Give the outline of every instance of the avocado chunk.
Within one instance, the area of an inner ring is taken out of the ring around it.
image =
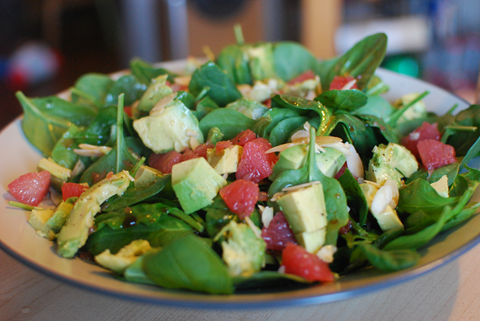
[[[72,197],[64,201],[63,201],[56,207],[52,216],[46,223],[46,224],[54,233],[58,233],[61,229],[65,223],[67,218],[70,214],[74,206],[74,203],[79,199],[76,197]]]
[[[186,148],[192,148],[190,141],[193,136],[200,145],[204,142],[204,138],[199,126],[198,120],[186,106],[180,101],[175,99],[162,110],[149,116],[138,119],[133,122],[133,126],[139,135],[145,145],[156,153],[163,153],[173,149],[179,153]]]
[[[68,181],[72,174],[72,171],[68,168],[59,165],[50,159],[42,158],[37,166],[37,171],[46,171],[50,172],[51,176],[51,184],[55,189],[60,190],[63,184]]]
[[[222,241],[221,245],[223,250],[222,257],[228,267],[230,274],[235,275],[249,276],[261,270],[261,268],[265,266],[265,257],[266,243],[262,238],[258,238],[250,226],[244,223],[236,223],[233,219],[218,233],[214,240],[218,240],[220,236],[225,236],[225,241]]]
[[[100,205],[112,196],[116,195],[121,196],[125,191],[129,185],[130,181],[130,176],[128,172],[122,171],[97,183],[91,187],[80,196],[62,228],[57,236],[57,242],[58,244],[57,253],[64,257],[70,258],[74,256],[80,247],[84,245],[87,239],[89,229],[94,225],[94,217],[100,210]]]
[[[254,120],[261,118],[269,109],[261,103],[254,101],[249,100],[242,98],[228,104],[225,108],[227,108],[235,110]]]
[[[447,175],[443,175],[439,180],[433,183],[431,183],[431,186],[436,190],[439,195],[445,198],[448,198],[449,196],[449,190],[448,179]]]
[[[134,240],[129,244],[120,249],[116,254],[111,254],[109,248],[94,257],[95,261],[101,266],[117,273],[121,274],[142,255],[148,252],[152,249],[148,241],[144,240]]]
[[[301,168],[305,164],[308,151],[308,144],[300,144],[291,147],[281,152],[278,162],[274,165],[273,172],[268,178],[273,181],[284,171],[289,170],[293,170]],[[334,177],[344,164],[346,160],[345,154],[333,148],[327,147],[324,148],[325,152],[317,153],[315,155],[316,164],[319,169],[325,176]]]
[[[46,226],[47,221],[51,218],[54,212],[52,209],[32,209],[30,217],[28,221],[32,227],[36,230],[38,235],[47,239],[51,240],[55,239],[55,234],[50,227]]]
[[[154,78],[149,86],[141,98],[136,108],[140,111],[149,112],[152,110],[156,103],[160,101],[163,98],[173,93],[173,90],[166,83],[168,75],[161,75],[156,78]]]
[[[382,185],[389,179],[390,179],[396,182],[398,187],[402,187],[402,178],[404,177],[408,178],[415,172],[418,170],[418,163],[414,155],[409,150],[402,146],[394,143],[390,143],[387,145],[381,144],[375,147],[373,156],[369,162],[369,164],[366,179],[370,180]]]
[[[319,182],[314,182],[314,184],[301,188],[292,190],[283,195],[278,198],[277,202],[284,214],[291,228],[295,235],[297,242],[311,253],[316,253],[325,242],[325,230],[327,223],[327,214],[322,184]]]
[[[172,187],[185,213],[190,214],[213,203],[213,199],[221,188],[227,185],[227,181],[211,167],[207,161],[202,157],[189,160],[177,164],[172,167]]]
[[[136,174],[135,179],[134,186],[136,187],[140,187],[148,185],[153,182],[157,180],[160,176],[161,177],[165,175],[160,171],[154,168],[145,165],[141,165]]]
[[[207,149],[207,159],[209,164],[214,168],[217,173],[221,174],[225,174],[236,173],[237,169],[243,150],[243,146],[235,145],[230,148],[226,148],[221,151],[218,155],[215,149]]]

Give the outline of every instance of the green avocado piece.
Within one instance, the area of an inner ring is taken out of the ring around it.
[[[63,201],[56,207],[52,216],[46,223],[46,224],[54,233],[58,233],[61,229],[65,223],[67,218],[70,214],[74,206],[74,203],[79,199],[76,197],[72,197],[64,201]]]
[[[136,187],[140,187],[148,185],[153,182],[157,180],[159,178],[164,176],[164,174],[160,171],[154,168],[145,165],[141,165],[136,174],[135,179],[134,186]]]
[[[172,171],[172,187],[185,213],[189,214],[212,204],[214,198],[222,187],[227,186],[227,181],[211,167],[207,161],[202,157],[189,160],[180,163],[173,166]]]
[[[316,253],[325,242],[325,231],[327,223],[327,214],[322,184],[316,181],[315,184],[289,191],[284,195],[278,198],[277,202],[285,216],[290,226],[296,237],[297,242],[306,249],[309,253]]]
[[[161,75],[151,81],[152,82],[143,95],[139,101],[137,108],[140,111],[146,112],[150,112],[153,108],[158,101],[174,92],[166,83],[168,75]]]
[[[60,191],[63,184],[71,177],[72,171],[68,168],[59,165],[50,159],[42,158],[37,166],[37,171],[46,171],[50,172],[51,176],[51,184],[55,189]]]
[[[57,242],[58,244],[57,253],[64,257],[70,258],[74,256],[80,247],[84,245],[87,239],[89,230],[94,225],[94,217],[100,210],[100,205],[112,196],[117,195],[121,196],[130,184],[130,176],[127,171],[122,171],[95,184],[80,196],[62,228],[57,236]]]
[[[389,143],[388,145],[380,144],[374,149],[374,153],[369,163],[366,179],[376,182],[382,185],[389,179],[390,179],[396,182],[398,187],[402,186],[401,178],[405,177],[408,178],[415,172],[418,170],[418,163],[414,155],[409,150],[402,146],[394,143]]]
[[[121,249],[115,254],[111,254],[109,248],[94,257],[95,261],[101,266],[105,268],[115,272],[121,274],[142,255],[148,252],[152,249],[148,241],[144,240],[134,240],[129,244],[125,246]]]
[[[235,110],[254,120],[261,118],[269,109],[261,103],[254,101],[248,100],[244,98],[240,99],[228,104],[225,108],[227,108]]]
[[[275,180],[284,170],[295,170],[301,168],[305,163],[308,150],[308,144],[300,144],[291,147],[281,152],[278,162],[275,165],[272,173],[269,177],[270,180]],[[316,162],[318,168],[323,174],[329,177],[334,177],[346,161],[345,155],[341,152],[333,148],[326,147],[324,152],[315,154]]]
[[[52,216],[54,212],[52,209],[33,209],[30,216],[28,221],[33,228],[37,231],[37,234],[52,241],[55,237],[55,233],[51,230],[52,229],[45,224]]]
[[[180,152],[186,148],[192,148],[190,139],[195,138],[200,145],[204,142],[204,138],[199,126],[198,120],[186,106],[179,100],[175,99],[162,110],[149,116],[138,119],[133,122],[133,126],[139,135],[144,144],[156,153],[163,153],[174,149],[175,151]]]
[[[223,250],[222,255],[223,260],[226,262],[231,275],[238,275],[249,276],[261,270],[261,268],[265,266],[265,257],[266,243],[262,238],[258,238],[250,226],[244,223],[236,223],[233,219],[218,233],[215,239],[225,235],[225,239],[221,244]]]

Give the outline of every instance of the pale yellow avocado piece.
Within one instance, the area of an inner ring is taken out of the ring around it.
[[[371,184],[365,183],[361,183],[363,184],[360,184],[361,189],[365,196],[367,202],[368,208],[370,208],[374,197],[378,190],[379,189],[375,186]]]
[[[50,227],[46,226],[47,221],[53,216],[54,212],[52,209],[32,209],[30,217],[28,221],[32,227],[36,230],[38,235],[51,240],[55,239],[55,234]]]
[[[172,187],[185,213],[190,214],[213,203],[213,200],[221,188],[227,185],[227,181],[211,167],[204,157],[200,157],[175,164],[172,168]]]
[[[290,191],[286,194],[280,197],[277,201],[296,237],[300,238],[296,240],[311,253],[318,251],[325,241],[325,230],[327,223],[327,215],[322,184],[319,182],[316,184]]]
[[[311,232],[295,233],[295,238],[299,245],[303,247],[310,253],[316,253],[323,245],[325,241],[326,235],[326,228],[325,228]]]
[[[175,99],[160,112],[155,113],[149,116],[138,119],[133,122],[133,126],[136,131],[145,145],[156,153],[163,153],[172,150],[180,152],[187,148],[193,148],[190,144],[191,139],[193,136],[200,145],[204,142],[204,138],[199,126],[198,120],[186,106],[179,99]]]
[[[144,165],[142,165],[138,170],[135,176],[135,180],[134,185],[136,187],[140,187],[148,185],[164,175],[162,172],[154,168]]]
[[[243,146],[236,145],[231,148],[226,148],[222,150],[218,155],[215,149],[207,149],[207,159],[209,164],[214,168],[217,173],[221,174],[225,174],[236,173],[237,169],[243,150]]]
[[[51,176],[51,184],[55,189],[60,190],[63,184],[68,181],[72,174],[71,170],[56,163],[50,159],[42,158],[37,166],[37,171],[46,171],[50,172]]]
[[[129,185],[130,181],[130,176],[128,172],[122,171],[95,184],[80,196],[70,214],[65,224],[62,228],[57,236],[57,240],[58,246],[57,251],[59,255],[70,258],[74,256],[80,247],[84,245],[87,239],[89,229],[94,225],[94,217],[100,210],[100,205],[112,196],[117,195],[121,196],[125,191]]]
[[[445,198],[448,198],[449,196],[449,192],[448,177],[445,175],[444,175],[437,181],[433,183],[431,183],[431,186],[436,190],[439,195]]]
[[[404,225],[403,224],[400,220],[395,209],[394,209],[389,205],[388,205],[385,210],[381,213],[376,214],[372,213],[373,215],[376,219],[382,231],[387,231],[393,229],[401,228],[404,229]]]
[[[111,254],[109,248],[94,257],[95,261],[101,266],[117,273],[121,274],[142,255],[146,253],[152,249],[148,241],[144,240],[134,240],[129,244],[125,246],[121,249],[115,254]]]

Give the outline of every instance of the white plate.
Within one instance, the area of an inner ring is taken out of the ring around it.
[[[17,119],[0,133],[0,148],[3,152],[0,161],[0,194],[3,198],[0,208],[0,248],[27,265],[50,276],[83,288],[124,298],[146,302],[181,306],[211,308],[246,307],[250,308],[322,303],[346,298],[376,290],[405,281],[432,270],[459,256],[477,244],[480,239],[480,216],[473,217],[469,222],[438,236],[426,247],[420,250],[422,256],[418,265],[413,268],[393,273],[383,273],[371,269],[348,275],[336,282],[307,288],[270,292],[257,292],[220,296],[182,291],[168,290],[153,286],[141,285],[120,281],[98,266],[78,259],[67,259],[59,257],[56,253],[53,243],[36,235],[35,230],[27,223],[29,212],[7,206],[9,200],[15,200],[7,191],[7,185],[22,174],[34,171],[41,156],[35,148],[28,143],[21,129],[21,119]],[[443,113],[457,103],[460,110],[469,107],[467,103],[442,89],[415,79],[380,69],[377,73],[392,88],[385,97],[390,100],[395,100],[404,94],[429,90],[430,94],[424,100],[428,109]],[[173,70],[181,68],[184,62],[176,62],[165,65]],[[473,198],[480,201],[480,196],[477,192]]]

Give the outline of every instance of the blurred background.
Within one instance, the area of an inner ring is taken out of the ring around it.
[[[204,47],[208,46],[214,54],[218,54],[222,47],[235,42],[233,25],[240,22],[246,42],[290,40],[302,42],[319,58],[326,59],[342,53],[365,36],[377,32],[386,32],[389,38],[388,52],[383,67],[431,82],[472,101],[479,71],[480,57],[480,1],[475,0],[223,0],[1,0],[0,5],[0,105],[0,128],[21,114],[21,109],[14,96],[15,90],[22,90],[29,97],[50,95],[70,87],[79,76],[88,72],[110,73],[127,67],[132,56],[151,62],[185,58],[189,55],[204,56]]]

